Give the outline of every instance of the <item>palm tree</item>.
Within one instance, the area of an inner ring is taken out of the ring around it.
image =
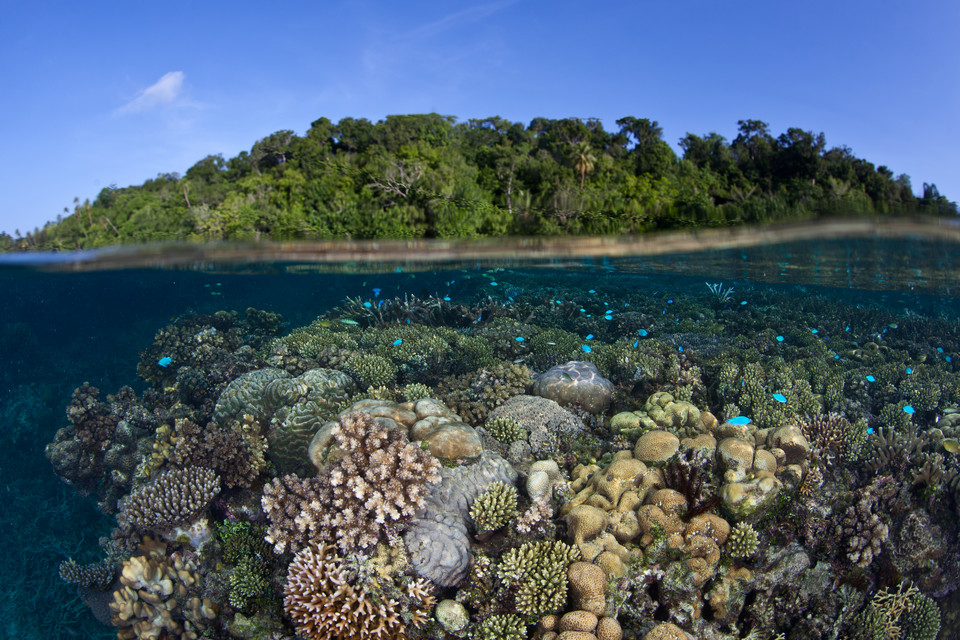
[[[587,142],[580,142],[575,145],[574,152],[574,169],[581,174],[581,191],[584,187],[585,175],[593,171],[597,158],[593,155],[592,150]]]

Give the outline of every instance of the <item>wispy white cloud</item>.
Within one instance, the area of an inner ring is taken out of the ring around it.
[[[157,82],[143,90],[132,100],[115,111],[116,114],[124,114],[140,112],[162,105],[171,103],[179,97],[182,91],[185,74],[181,71],[172,71],[163,75]]]

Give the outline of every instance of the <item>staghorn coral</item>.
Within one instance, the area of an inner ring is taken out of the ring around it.
[[[517,516],[517,503],[518,493],[515,487],[502,482],[495,482],[488,487],[485,492],[478,496],[474,501],[469,513],[476,526],[477,533],[481,534],[499,529]]]
[[[508,550],[501,558],[497,574],[498,578],[513,598],[517,612],[535,618],[562,610],[566,601],[568,589],[567,570],[571,563],[579,559],[580,554],[577,548],[562,542],[539,541],[525,543],[519,547]]]
[[[392,533],[422,507],[429,491],[428,485],[440,481],[439,463],[433,456],[408,440],[402,431],[383,426],[368,415],[357,412],[343,415],[331,432],[339,448],[336,460],[321,471],[318,477],[303,480],[292,474],[275,479],[264,488],[262,506],[271,522],[268,538],[279,554],[289,546],[295,550],[302,548],[308,540],[336,542],[344,552],[372,546],[377,542],[382,532]]]
[[[431,388],[425,384],[417,383],[411,383],[404,386],[401,391],[401,394],[405,402],[415,402],[425,398],[431,398],[434,394]]]
[[[117,519],[121,526],[143,530],[152,529],[166,529],[196,518],[207,506],[220,491],[220,479],[212,469],[192,466],[186,468],[166,471],[159,474],[147,485],[136,491],[122,501],[120,511],[117,515]]]
[[[432,608],[433,599],[425,585],[418,581],[413,581],[402,587],[391,581],[381,586],[369,580],[358,580],[356,573],[350,570],[344,559],[335,554],[331,545],[311,545],[297,553],[288,568],[286,584],[284,588],[284,611],[294,624],[298,633],[308,640],[403,640],[407,637],[403,614],[411,618],[411,626],[421,626],[426,619],[426,613]]]
[[[839,414],[831,413],[827,414],[817,414],[801,424],[801,428],[810,443],[816,459],[821,460],[828,464],[835,462],[842,463],[856,459],[861,439],[858,427]],[[865,425],[860,425],[864,435],[866,435]]]

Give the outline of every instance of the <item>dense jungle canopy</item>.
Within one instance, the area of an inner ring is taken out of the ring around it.
[[[732,143],[716,133],[686,135],[680,142],[682,158],[663,140],[657,121],[627,116],[617,121],[618,131],[608,133],[597,119],[535,119],[527,126],[497,117],[457,122],[454,117],[430,114],[389,116],[376,124],[365,119],[316,120],[302,137],[289,130],[273,133],[231,159],[212,154],[180,174],[162,174],[137,186],[107,188],[40,229],[21,235],[0,234],[0,250],[66,250],[135,242],[169,241],[483,237],[513,235],[615,234],[805,219],[828,215],[957,215],[957,205],[939,194],[935,185],[924,184],[921,198],[915,195],[908,177],[856,157],[847,146],[827,148],[825,136],[793,127],[775,137],[763,121],[743,119]]]

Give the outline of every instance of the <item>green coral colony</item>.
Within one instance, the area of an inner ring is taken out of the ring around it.
[[[311,324],[282,334],[282,318],[256,309],[181,317],[161,330],[143,353],[137,372],[152,387],[140,397],[127,386],[106,397],[86,383],[78,389],[47,455],[59,475],[116,517],[117,526],[93,565],[64,560],[59,572],[124,639],[219,638],[264,639],[430,638],[616,640],[623,638],[819,638],[931,640],[958,620],[960,465],[960,380],[952,360],[960,347],[955,323],[910,313],[897,316],[879,306],[854,308],[841,300],[754,289],[742,305],[720,284],[689,291],[597,291],[560,278],[548,285],[536,273],[502,271],[463,275],[460,294],[380,297],[380,291],[347,299]]]

